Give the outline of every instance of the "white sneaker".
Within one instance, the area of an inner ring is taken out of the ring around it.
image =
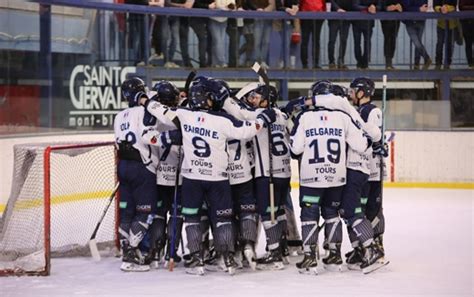
[[[171,61],[167,62],[164,65],[165,68],[180,68],[178,67],[180,66],[175,63]]]

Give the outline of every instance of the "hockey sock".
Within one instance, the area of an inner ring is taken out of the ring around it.
[[[149,225],[153,220],[153,215],[150,215],[140,214],[136,216],[136,220],[132,222],[129,232],[129,242],[130,246],[134,248],[137,247],[144,237],[146,232],[147,232]]]
[[[120,242],[125,242],[128,244],[129,235],[130,227],[130,222],[121,222],[118,229],[119,237]]]
[[[287,217],[285,213],[283,211],[281,215],[280,213],[277,217],[277,221],[279,225],[279,227],[282,231],[282,236],[287,237],[288,235],[288,228]]]
[[[336,249],[337,244],[341,244],[342,240],[342,225],[341,221],[339,217],[335,217],[330,219],[325,220],[325,239],[326,241],[329,245],[329,249]]]
[[[266,234],[267,244],[269,250],[274,250],[278,248],[279,248],[279,244],[282,234],[280,226],[277,222],[273,224],[269,221],[263,221],[262,223]]]
[[[255,215],[253,214],[248,214],[241,218],[240,223],[240,230],[241,236],[244,241],[247,241],[256,242],[257,238],[257,219]]]
[[[373,235],[374,235],[372,227],[369,221],[364,217],[365,218],[357,219],[351,226],[360,243],[365,247],[369,246],[373,241]]]
[[[156,248],[160,248],[164,245],[165,239],[165,218],[161,216],[156,216],[150,226],[149,230],[151,242],[152,247]]]
[[[379,235],[384,233],[385,229],[385,221],[383,213],[381,208],[377,215],[371,223],[373,230],[374,235],[375,237]]]
[[[359,239],[354,231],[351,226],[347,226],[347,228],[349,239],[353,248],[355,248],[359,246]]]
[[[217,252],[222,252],[222,253],[227,251],[234,252],[234,244],[233,231],[232,222],[228,221],[230,222],[219,222],[216,224],[216,228],[214,232],[213,231],[215,248]]]
[[[302,232],[303,246],[305,252],[309,252],[310,250],[310,246],[314,246],[317,244],[318,240],[318,226],[317,221],[303,221],[301,224],[302,228]]]
[[[286,207],[284,207],[287,219],[288,239],[290,241],[299,241],[301,240],[300,233],[299,235],[297,224],[293,210],[290,209],[285,206]]]
[[[190,223],[184,223],[184,225],[187,237],[187,246],[191,254],[200,251],[201,243],[202,236],[201,233],[200,223],[194,222]]]

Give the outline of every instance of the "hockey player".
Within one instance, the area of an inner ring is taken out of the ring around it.
[[[318,224],[320,212],[320,207],[325,215],[326,223],[334,233],[339,229],[341,234],[330,234],[328,240],[330,246],[336,242],[338,237],[342,237],[342,229],[336,225],[339,220],[338,213],[343,187],[346,181],[346,143],[353,149],[359,152],[364,152],[368,147],[370,143],[361,130],[355,125],[347,114],[342,112],[320,108],[316,108],[299,114],[295,121],[295,125],[291,133],[291,149],[293,154],[301,155],[300,178],[300,199],[303,246],[305,254],[303,260],[296,264],[301,273],[317,273],[317,259],[316,250],[318,242]],[[312,92],[316,95],[325,94],[329,96],[337,97],[329,93],[331,84],[327,82],[318,82],[312,85]]]
[[[157,125],[151,129],[147,130],[143,137],[152,145],[157,146],[159,157],[159,162],[157,168],[157,181],[159,197],[162,202],[158,207],[158,213],[150,227],[151,247],[150,258],[152,267],[157,268],[158,267],[165,244],[167,244],[165,259],[165,266],[167,266],[172,253],[175,262],[180,262],[181,258],[176,253],[180,241],[183,222],[181,214],[181,180],[178,176],[178,184],[176,180],[182,154],[180,146],[171,144],[166,141],[161,141],[160,132],[177,129],[171,121],[166,121],[157,121]],[[167,107],[173,108],[177,107],[179,100],[179,90],[175,85],[168,81],[163,80],[158,82],[153,86],[152,91],[156,93],[151,99],[156,101]],[[168,211],[170,215],[167,225],[166,219]],[[173,204],[175,194],[177,205]],[[173,240],[174,248],[170,245]]]
[[[117,173],[120,184],[119,188],[120,200],[120,214],[119,235],[122,252],[122,261],[121,270],[126,271],[149,271],[149,265],[145,264],[145,259],[138,248],[148,228],[156,214],[158,199],[156,183],[156,167],[158,163],[157,154],[152,146],[146,144],[142,136],[149,127],[155,125],[156,119],[145,111],[143,107],[138,106],[138,101],[142,96],[146,97],[146,90],[144,82],[140,78],[135,77],[126,80],[121,84],[122,97],[129,102],[129,107],[116,115],[114,122],[115,141],[118,151],[118,160]]]
[[[227,171],[228,161],[228,156],[225,149],[228,139],[247,139],[255,135],[262,130],[264,124],[271,124],[275,119],[274,112],[265,110],[257,116],[257,120],[252,122],[242,122],[219,111],[222,107],[224,100],[229,94],[212,79],[208,79],[192,85],[190,89],[190,109],[176,109],[176,115],[180,122],[184,154],[182,169],[183,182],[182,187],[182,213],[185,219],[185,226],[191,259],[185,263],[186,272],[204,275],[204,266],[201,243],[201,232],[199,211],[205,199],[209,208],[209,214],[214,225],[213,231],[215,250],[224,256],[225,264],[231,274],[235,272],[235,263],[233,258],[234,244],[231,219],[233,215],[230,188]],[[147,106],[147,110],[151,111],[154,109],[152,101]]]
[[[382,158],[387,156],[387,152],[386,148],[382,146],[382,141],[378,141],[373,144],[373,153],[366,156],[359,156],[349,153],[350,161],[347,165],[350,169],[348,177],[353,181],[347,190],[349,195],[354,194],[354,191],[361,191],[361,197],[362,209],[372,226],[368,225],[360,216],[351,224],[352,232],[349,228],[349,233],[352,245],[355,249],[346,255],[346,261],[350,267],[359,265],[366,273],[378,268],[377,261],[383,263],[382,258],[384,254],[382,240],[385,224],[383,213],[381,197],[381,189],[380,162]],[[382,126],[382,113],[380,109],[370,102],[375,90],[375,85],[373,81],[364,77],[360,77],[355,79],[351,82],[349,95],[354,105],[357,106],[363,120],[378,127]],[[368,181],[364,184],[365,179],[360,175],[359,170],[366,174],[370,174]],[[357,166],[361,161],[367,161],[368,165],[364,164],[365,167]],[[372,244],[372,233],[374,237],[375,245]],[[373,228],[373,233],[367,230],[367,228]]]
[[[286,203],[287,196],[289,189],[291,173],[289,146],[289,136],[286,125],[287,116],[276,107],[276,102],[279,97],[278,91],[273,86],[260,85],[245,98],[248,104],[254,108],[270,110],[275,110],[277,117],[276,122],[265,129],[271,129],[271,133],[260,133],[254,139],[255,167],[255,192],[257,199],[257,206],[266,235],[268,253],[263,257],[258,259],[259,268],[264,269],[272,269],[279,270],[284,268],[284,255],[286,263],[289,254],[285,235],[287,232],[287,221],[285,211],[283,207]],[[270,190],[269,186],[270,168],[270,146],[272,156],[273,192],[275,209],[271,210],[270,205]],[[272,210],[276,213],[276,223],[270,220]]]

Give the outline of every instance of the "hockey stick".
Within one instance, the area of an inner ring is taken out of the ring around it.
[[[385,118],[386,104],[386,100],[387,94],[386,96],[387,82],[387,75],[385,74],[384,73],[382,81],[383,85],[382,104],[382,117],[381,134],[381,138],[382,148],[384,148],[385,144]],[[383,174],[384,170],[384,156],[380,154],[380,177],[381,189],[380,196],[382,202],[383,200],[383,182],[384,178]]]
[[[177,199],[179,183],[179,179],[181,162],[181,147],[179,147],[178,150],[178,159],[176,171],[175,182],[174,192],[173,203],[173,210],[172,231],[170,243],[170,254],[169,271],[173,271],[174,267],[174,263],[176,235],[177,229],[176,231],[177,217]]]
[[[189,99],[188,101],[188,97],[189,89],[190,85],[196,76],[197,75],[197,71],[194,69],[192,69],[187,78],[185,82],[184,91],[185,94],[186,92],[186,99],[181,102],[180,106],[187,106]]]
[[[274,195],[273,172],[273,158],[272,154],[273,148],[272,141],[271,126],[267,127],[268,134],[269,152],[268,151],[269,159],[269,183],[270,203],[270,207],[271,223],[274,224],[275,222],[275,212],[274,208],[275,206]],[[265,96],[268,101],[267,109],[271,109],[269,94],[270,90],[269,87],[270,85],[268,76],[264,68],[263,69],[258,62],[254,62],[256,63],[252,66],[252,70],[258,74],[263,80],[266,86],[266,92]]]
[[[119,188],[119,183],[117,183],[115,187],[115,188],[110,196],[107,204],[102,214],[100,219],[97,224],[92,234],[88,243],[92,258],[97,261],[100,261],[101,259],[100,253],[99,253],[96,240],[96,236],[101,224],[102,223],[109,208],[112,203]]]

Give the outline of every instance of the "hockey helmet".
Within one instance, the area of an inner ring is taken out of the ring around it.
[[[374,81],[368,78],[364,77],[358,77],[353,80],[350,85],[350,88],[355,90],[356,96],[359,96],[357,95],[361,90],[364,94],[360,97],[357,98],[360,99],[364,97],[371,97],[374,95],[375,91],[375,85]]]
[[[141,92],[145,94],[146,94],[146,87],[144,82],[141,78],[137,77],[134,77],[127,79],[122,83],[121,88],[122,100],[127,101],[128,101],[129,105],[129,107],[133,107],[138,105],[138,99],[140,98],[136,98],[136,95]]]
[[[150,99],[152,99],[157,101],[164,105],[171,107],[175,107],[178,105],[179,99],[179,91],[177,87],[172,83],[168,81],[164,80],[162,80],[158,82],[153,86],[152,90],[156,92],[155,96]]]
[[[332,84],[330,81],[326,80],[318,80],[311,85],[309,92],[309,96],[321,95],[330,94],[332,93]]]

